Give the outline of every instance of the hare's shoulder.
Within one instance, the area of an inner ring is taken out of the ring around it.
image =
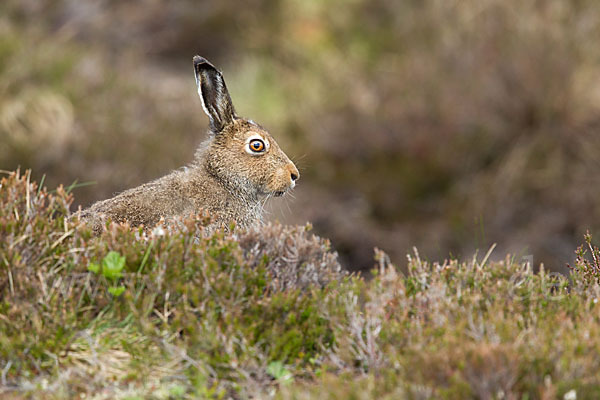
[[[185,182],[180,171],[176,171],[168,175],[158,179],[124,191],[113,197],[93,204],[90,208],[82,212],[82,218],[97,217],[110,218],[115,221],[120,222],[127,221],[133,225],[143,224],[147,226],[158,222],[161,217],[169,217],[182,212],[187,207],[189,202],[185,195]]]

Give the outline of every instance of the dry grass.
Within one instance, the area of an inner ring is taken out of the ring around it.
[[[95,398],[296,398],[562,398],[575,395],[579,398],[596,398],[600,392],[600,340],[598,252],[588,235],[588,252],[579,248],[570,278],[541,269],[537,274],[529,263],[522,264],[509,257],[499,262],[490,261],[492,252],[464,263],[452,259],[439,264],[427,262],[415,251],[408,259],[406,274],[401,273],[384,252],[377,250],[373,278],[368,281],[345,274],[326,241],[312,235],[307,228],[271,224],[249,231],[203,233],[204,216],[149,232],[113,224],[99,237],[93,237],[89,228],[68,217],[72,196],[60,187],[53,195],[17,171],[1,179],[0,194],[0,395],[9,398],[64,398],[85,396]]]

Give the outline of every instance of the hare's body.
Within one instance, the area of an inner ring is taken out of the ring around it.
[[[233,222],[242,227],[248,227],[261,221],[263,209],[263,204],[270,195],[281,195],[294,186],[299,176],[297,169],[265,129],[252,121],[236,117],[222,75],[205,60],[197,56],[194,60],[198,89],[203,107],[211,122],[211,138],[198,149],[194,162],[188,166],[156,180],[126,191],[110,199],[97,202],[81,213],[81,217],[89,222],[97,233],[101,231],[107,220],[151,227],[163,218],[167,220],[179,216],[183,217],[206,212],[211,216],[214,226],[223,226]]]
[[[179,216],[189,216],[205,211],[211,215],[214,225],[223,226],[234,220],[238,226],[248,227],[261,220],[262,214],[261,200],[257,197],[250,199],[243,198],[232,193],[217,179],[207,172],[203,166],[194,164],[182,170],[176,171],[156,180],[125,191],[113,198],[97,202],[88,209],[82,212],[82,218],[89,220],[95,232],[100,232],[108,219],[117,222],[127,222],[134,226],[141,225],[152,227],[163,218],[167,220]]]

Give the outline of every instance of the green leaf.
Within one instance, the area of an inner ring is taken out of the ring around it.
[[[175,384],[170,387],[169,388],[169,393],[170,397],[177,398],[183,398],[186,392],[186,388],[184,386]]]
[[[285,368],[284,364],[280,361],[273,361],[266,367],[266,372],[274,378],[281,383],[285,384],[290,383],[293,379],[293,375],[289,370]]]
[[[108,289],[109,293],[115,297],[117,297],[119,296],[124,292],[125,288],[124,286],[121,286],[117,287],[109,287]]]
[[[89,263],[87,270],[96,274],[99,272],[100,266],[96,263]]]
[[[110,251],[105,257],[103,261],[103,267],[102,272],[105,277],[110,280],[116,280],[122,276],[121,272],[125,265],[125,257],[121,256],[118,252]]]

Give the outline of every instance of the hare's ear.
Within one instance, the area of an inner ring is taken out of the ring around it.
[[[210,119],[211,130],[215,133],[221,132],[226,125],[233,122],[236,117],[234,108],[222,74],[212,64],[202,57],[194,55],[193,59],[195,75],[199,96],[202,102],[203,109]]]

